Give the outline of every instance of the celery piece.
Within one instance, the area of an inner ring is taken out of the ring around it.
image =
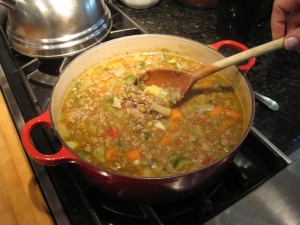
[[[167,63],[172,64],[176,64],[177,63],[175,59],[171,59],[167,61],[169,62]]]
[[[147,140],[149,140],[152,136],[150,132],[143,132],[142,134],[144,139]]]
[[[145,67],[147,65],[145,61],[140,61],[139,64],[141,67]]]
[[[157,104],[153,104],[151,107],[151,109],[162,114],[166,116],[170,116],[171,112],[171,108],[165,107]]]
[[[124,78],[125,83],[129,85],[133,85],[137,80],[137,76],[130,74],[132,75],[128,75],[128,76]]]
[[[59,131],[60,133],[63,138],[68,139],[70,136],[71,135],[67,126],[65,123],[61,123],[59,127]]]
[[[161,89],[158,95],[158,97],[161,99],[165,99],[166,98],[171,94],[165,89]]]
[[[113,97],[109,97],[107,101],[109,105],[113,105],[114,101],[114,98]]]
[[[137,82],[137,87],[140,89],[142,89],[143,85],[140,79],[137,79],[136,84]]]
[[[74,141],[72,140],[70,141],[66,141],[66,145],[67,144],[69,148],[74,149],[80,145],[78,141]]]
[[[90,162],[91,160],[91,153],[86,151],[80,150],[82,151],[78,151],[77,154],[82,158],[85,160]]]
[[[173,166],[176,170],[180,170],[181,169],[185,166],[193,163],[193,161],[191,159],[187,158],[180,157],[182,158],[178,158],[174,161]]]
[[[93,151],[92,153],[93,159],[94,157],[97,161],[102,162],[104,161],[104,153],[103,149],[97,149]]]

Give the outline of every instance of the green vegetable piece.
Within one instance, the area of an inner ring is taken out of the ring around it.
[[[153,104],[151,108],[155,111],[160,113],[166,116],[170,116],[171,112],[171,108],[165,107],[157,104]]]
[[[78,151],[77,154],[82,158],[85,160],[90,162],[91,160],[91,153],[81,150],[82,151]]]
[[[171,59],[167,62],[170,64],[176,64],[177,63],[175,59]]]
[[[111,97],[110,98],[109,97],[107,101],[109,105],[113,105],[114,103],[114,99],[115,98]]]
[[[143,86],[141,80],[139,79],[137,79],[136,84],[139,89],[142,89]]]
[[[139,64],[141,67],[145,67],[147,65],[145,61],[140,61]]]
[[[179,157],[181,158],[178,158],[174,161],[173,166],[176,170],[180,170],[181,169],[187,165],[191,164],[194,162],[191,159],[183,157]]]
[[[104,151],[101,149],[96,149],[98,150],[94,150],[92,153],[93,158],[100,162],[104,162]]]
[[[81,84],[81,82],[76,82],[75,84],[75,88],[78,89],[80,88]]]
[[[76,96],[75,96],[73,100],[75,102],[73,103],[77,103],[76,104],[80,102],[80,98]]]
[[[69,148],[74,149],[76,148],[80,145],[79,142],[71,140],[70,141],[66,141],[66,145],[67,144]]]
[[[137,80],[137,76],[130,74],[132,75],[128,75],[128,76],[124,78],[125,83],[129,85],[133,85]]]
[[[149,140],[152,136],[150,132],[144,132],[142,133],[145,140]]]

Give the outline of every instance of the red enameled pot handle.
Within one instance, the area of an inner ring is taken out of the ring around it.
[[[238,42],[231,40],[224,40],[217,42],[213,44],[208,45],[218,51],[220,49],[224,47],[230,47],[238,51],[244,51],[249,49],[248,47]],[[242,73],[243,72],[245,74],[254,66],[256,59],[254,58],[252,58],[248,60],[248,62],[244,65],[238,66]]]
[[[78,161],[78,158],[64,146],[62,146],[60,150],[57,153],[49,155],[43,154],[36,149],[33,144],[31,138],[31,134],[33,129],[37,127],[52,127],[52,124],[50,118],[49,109],[39,116],[32,119],[25,124],[22,129],[21,136],[21,140],[24,147],[29,156],[37,162],[43,165],[49,166],[54,165],[65,162],[74,162]]]

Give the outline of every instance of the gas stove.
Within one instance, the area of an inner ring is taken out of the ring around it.
[[[285,175],[286,171],[292,171],[300,166],[291,169],[292,161],[287,157],[267,139],[253,126],[250,132],[233,161],[220,180],[203,190],[188,198],[170,203],[154,204],[133,203],[124,201],[107,196],[87,182],[74,164],[66,164],[53,167],[44,167],[28,158],[54,220],[57,225],[80,225],[84,224],[113,225],[143,224],[148,225],[177,225],[181,224],[190,225],[207,223],[208,224],[222,224],[226,221],[232,223],[231,219],[238,221],[236,214],[243,215],[240,211],[246,209],[245,204],[261,193],[265,193],[265,188],[274,178]],[[3,26],[0,31],[0,84],[12,117],[20,135],[23,124],[45,111],[49,105],[52,89],[62,71],[76,56],[54,59],[46,59],[32,58],[21,55],[15,51],[9,46]],[[136,24],[109,1],[107,3],[111,11],[113,20],[113,28],[105,41],[124,36],[146,33],[143,29]],[[53,154],[59,149],[60,144],[51,130],[38,129],[31,135],[37,149],[42,149],[44,154]]]

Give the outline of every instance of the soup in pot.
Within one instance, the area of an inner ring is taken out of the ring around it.
[[[179,90],[144,85],[139,78],[147,69],[160,68],[193,71],[203,66],[200,62],[165,51],[159,52],[143,52],[118,56],[85,71],[74,83],[64,100],[60,115],[59,132],[65,143],[77,154],[82,158],[102,168],[124,175],[144,177],[156,177],[173,176],[198,170],[211,164],[222,157],[236,146],[242,136],[243,128],[243,110],[238,96],[226,80],[218,73],[200,80],[183,100],[173,106],[171,102],[175,102],[181,97]]]

